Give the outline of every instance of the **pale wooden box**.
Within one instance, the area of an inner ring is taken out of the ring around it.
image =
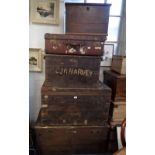
[[[126,102],[113,102],[114,107],[113,110],[112,121],[123,121],[123,120],[126,116]]]
[[[112,59],[111,70],[112,70],[120,74],[126,74],[126,58],[127,57],[123,56],[114,55]]]

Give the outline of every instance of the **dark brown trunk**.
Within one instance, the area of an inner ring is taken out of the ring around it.
[[[43,86],[42,87],[42,108],[41,112],[42,118],[42,122],[50,123],[50,125],[104,125],[105,123],[108,119],[109,110],[111,98],[111,89],[105,85],[100,84],[97,88],[78,88],[74,89],[70,88],[55,88],[51,86],[50,86],[45,82]]]
[[[59,55],[50,55],[50,54],[45,56],[45,80],[53,85],[53,87],[75,87],[73,88],[82,87],[96,87],[98,82],[99,82],[100,61],[101,59],[100,57],[84,56],[79,56]]]
[[[84,4],[80,3],[66,3],[66,33],[92,33],[105,34],[107,35],[109,19],[110,4],[97,4],[91,3],[93,4],[87,3]]]

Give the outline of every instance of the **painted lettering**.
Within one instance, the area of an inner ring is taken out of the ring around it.
[[[93,73],[90,69],[89,74],[90,78],[91,77]]]
[[[62,68],[64,67],[61,68],[57,70],[56,71],[55,73],[59,75],[63,75],[70,76],[68,75],[80,76],[91,77],[93,75],[93,71],[89,69],[74,68]]]
[[[82,69],[78,69],[78,75],[84,76],[83,75],[83,70]]]
[[[67,75],[68,73],[67,68],[64,69],[64,74]]]
[[[77,69],[74,69],[74,75],[77,75],[78,73]]]
[[[56,70],[56,74],[63,75],[63,69],[61,67],[60,70]]]
[[[70,67],[68,72],[71,76],[73,73],[73,69],[71,68]]]

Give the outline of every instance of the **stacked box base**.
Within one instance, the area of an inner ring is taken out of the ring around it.
[[[35,127],[36,139],[37,148],[41,154],[42,155],[67,155],[79,153],[102,153],[107,151],[107,143],[108,137],[109,127],[108,125],[104,126],[86,126],[88,127],[83,126],[77,127],[79,126],[51,126],[47,124],[43,124],[38,121]]]

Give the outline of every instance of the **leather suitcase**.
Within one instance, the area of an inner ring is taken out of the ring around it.
[[[67,34],[51,34],[47,33],[46,35],[45,33],[45,53],[48,54],[56,54],[73,55],[80,55],[103,56],[104,50],[104,43],[106,39],[106,35],[89,35]]]
[[[104,77],[104,83],[109,86],[112,90],[112,101],[116,102],[117,101],[126,101],[126,75],[122,75],[114,72],[112,71],[104,71],[103,75]]]
[[[34,128],[35,130],[36,144],[39,151],[41,155],[68,155],[80,153],[101,153],[106,151],[107,149],[107,142],[108,138],[109,126],[108,125],[104,126],[55,126],[51,126],[47,124],[42,124],[37,121],[37,123]]]
[[[73,89],[67,88],[55,88],[51,86],[50,86],[45,82],[42,87],[42,91],[41,92],[42,96],[42,100],[41,117],[42,122],[47,123],[51,125],[100,125],[104,125],[108,120],[109,110],[111,98],[111,89],[105,85],[101,84],[96,88],[77,88]]]
[[[89,87],[96,87],[99,81],[100,62],[101,58],[99,57],[85,56],[81,56],[61,55],[53,55],[47,54],[49,55],[45,55],[45,80],[53,85],[53,87]]]
[[[108,29],[109,17],[109,13],[111,4],[104,4],[86,3],[67,3],[65,4],[66,12],[66,33],[80,33],[99,34],[103,34],[107,35]]]

